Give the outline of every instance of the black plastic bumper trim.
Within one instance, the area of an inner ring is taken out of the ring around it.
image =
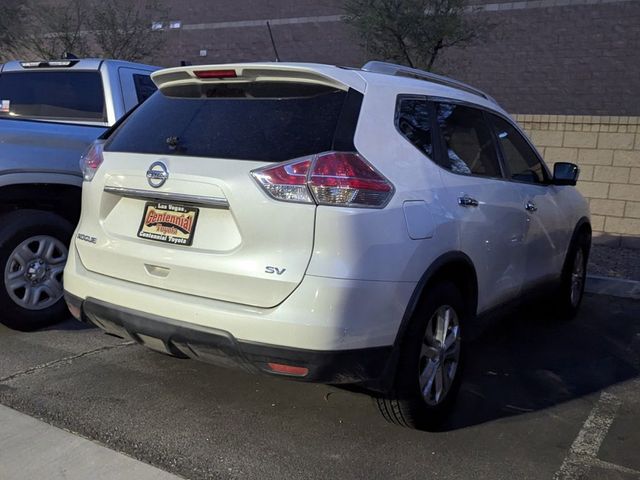
[[[291,377],[299,380],[331,384],[355,383],[377,385],[384,371],[392,351],[392,346],[347,350],[323,351],[302,349],[239,341],[227,331],[202,326],[154,315],[117,306],[91,298],[83,301],[67,293],[66,296],[73,305],[81,306],[84,320],[92,323],[106,331],[156,348],[161,340],[165,353],[184,358],[192,358],[223,366],[240,367],[247,371],[268,373],[273,375],[284,376],[271,372],[266,365],[271,362],[309,368],[309,373],[304,377]],[[149,345],[149,338],[153,339],[154,345]]]

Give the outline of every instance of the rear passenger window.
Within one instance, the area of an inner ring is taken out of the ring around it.
[[[441,162],[442,166],[455,173],[462,174],[470,174],[491,177],[502,177],[499,162],[490,127],[486,122],[483,113],[477,109],[456,104],[440,103],[437,107],[437,119],[445,151],[442,156]]]
[[[433,134],[432,129],[433,109],[433,105],[423,98],[401,97],[398,102],[396,114],[396,125],[401,134],[428,157],[433,159]]]
[[[546,183],[546,172],[540,160],[528,143],[516,129],[506,121],[499,117],[494,115],[489,115],[494,126],[502,151],[505,163],[509,172],[510,177],[514,180],[532,183]]]
[[[154,84],[149,75],[137,74],[133,74],[133,79],[137,97],[138,103],[142,103],[154,93],[157,89],[156,85]]]

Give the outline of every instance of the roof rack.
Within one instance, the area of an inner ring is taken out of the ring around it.
[[[482,91],[474,87],[460,81],[425,71],[396,64],[378,61],[370,61],[363,66],[361,70],[369,72],[414,78],[455,88],[480,96],[492,102],[497,104],[494,98]]]

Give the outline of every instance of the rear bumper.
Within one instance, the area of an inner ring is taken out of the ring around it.
[[[238,367],[253,373],[261,372],[281,376],[289,376],[299,380],[331,384],[352,383],[364,384],[376,388],[385,375],[392,350],[392,346],[344,350],[327,351],[298,349],[241,341],[226,331],[171,319],[125,308],[90,298],[83,300],[67,292],[65,298],[68,304],[81,311],[83,320],[89,322],[110,333],[125,338],[131,339],[152,349],[182,358],[191,358],[226,367]],[[309,372],[302,376],[276,373],[269,367],[270,363],[306,368]]]
[[[82,264],[72,244],[64,275],[64,286],[68,293],[83,300],[91,298],[122,308],[179,321],[197,328],[203,327],[227,332],[240,341],[253,344],[277,345],[284,348],[317,351],[356,350],[393,345],[407,306],[415,289],[415,283],[370,281],[305,276],[300,285],[280,304],[271,308],[261,308],[184,294],[165,289],[161,279],[154,279],[155,286],[142,285],[88,271]]]

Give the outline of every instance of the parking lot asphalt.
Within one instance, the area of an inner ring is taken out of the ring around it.
[[[467,368],[456,411],[442,432],[432,433],[406,430],[386,423],[369,397],[351,389],[300,383],[219,368],[193,361],[171,358],[110,336],[71,320],[52,329],[24,334],[0,326],[0,403],[188,479],[229,478],[281,479],[298,478],[578,479],[640,479],[640,301],[588,294],[578,317],[571,321],[555,318],[553,313],[541,308],[524,308],[492,321],[469,346]]]

